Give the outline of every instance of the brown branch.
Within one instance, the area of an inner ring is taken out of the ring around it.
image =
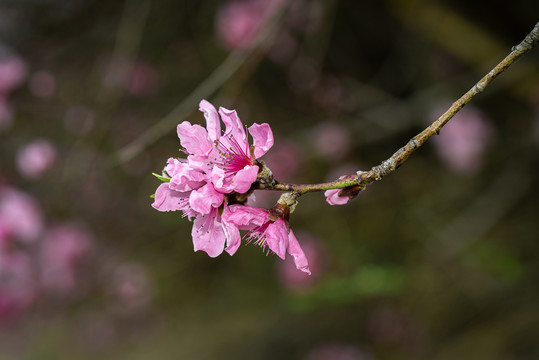
[[[413,152],[427,141],[432,136],[439,133],[445,124],[457,113],[475,96],[481,92],[499,75],[503,72],[517,59],[531,49],[539,42],[539,21],[533,29],[520,44],[512,48],[511,53],[496,66],[459,99],[442,115],[428,127],[409,141],[406,145],[394,153],[391,157],[384,161],[379,165],[374,167],[369,171],[359,171],[357,175],[351,180],[349,177],[331,182],[318,184],[287,184],[279,183],[270,187],[259,187],[267,189],[282,191],[293,191],[297,192],[301,195],[307,192],[337,189],[360,185],[365,186],[384,177],[397,169]]]

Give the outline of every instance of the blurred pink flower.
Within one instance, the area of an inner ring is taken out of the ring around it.
[[[147,96],[155,94],[159,88],[160,82],[160,76],[157,70],[149,63],[141,59],[134,59],[123,56],[113,56],[108,63],[102,77],[102,83],[107,87],[111,88],[122,89],[135,96]]]
[[[155,94],[159,88],[159,84],[160,80],[158,71],[148,63],[139,59],[133,64],[130,76],[126,84],[126,89],[132,94],[138,96],[149,96]]]
[[[54,164],[57,156],[57,151],[52,142],[47,139],[42,138],[33,141],[22,148],[18,150],[16,161],[18,170],[24,177],[32,179],[38,178]]]
[[[0,59],[0,94],[4,96],[21,84],[25,77],[26,77],[27,71],[25,62],[19,56],[12,55]]]
[[[248,230],[247,236],[247,242],[253,242],[263,248],[267,248],[284,260],[286,252],[293,257],[296,268],[310,275],[310,272],[307,259],[293,232],[289,227],[287,220],[282,218],[274,219],[270,211],[254,207],[238,205],[233,205],[226,207],[227,211],[223,213],[223,223],[225,231],[230,238],[231,247],[237,244],[236,249],[241,241],[239,230]]]
[[[138,312],[149,305],[151,297],[151,281],[146,269],[142,264],[134,263],[125,263],[119,265],[114,269],[109,287],[109,291],[115,302],[114,306],[117,311],[123,314],[129,314]]]
[[[364,352],[356,346],[334,343],[329,343],[324,345],[318,346],[311,350],[305,358],[305,360],[369,360],[373,358]]]
[[[299,172],[300,168],[301,155],[300,154],[301,151],[297,145],[290,141],[280,141],[275,144],[271,152],[269,152],[265,155],[264,160],[277,179],[282,182],[286,182],[297,173]]]
[[[324,269],[324,261],[323,257],[324,253],[321,242],[311,234],[307,232],[302,232],[297,235],[301,240],[301,246],[306,256],[309,260],[309,268],[311,272],[311,276],[304,272],[298,272],[294,260],[290,257],[286,258],[283,262],[278,262],[277,265],[278,274],[282,284],[287,288],[292,289],[303,289],[312,285],[321,275]]]
[[[8,97],[9,93],[21,84],[26,75],[26,65],[20,57],[15,55],[8,55],[10,56],[0,58],[0,132],[8,128],[9,128],[13,120],[13,110],[9,102]]]
[[[22,241],[31,241],[35,240],[42,230],[43,223],[41,211],[36,201],[28,195],[16,189],[8,187],[0,187],[0,222],[9,229],[9,232]]]
[[[35,96],[41,98],[46,98],[51,97],[54,93],[56,89],[56,80],[54,76],[49,72],[44,70],[40,70],[31,75],[29,82],[29,88],[31,93]]]
[[[217,13],[216,20],[216,28],[217,34],[225,47],[231,50],[243,50],[252,46],[256,37],[263,28],[267,21],[282,2],[282,0],[233,0],[227,2],[221,6]]]
[[[330,160],[338,160],[344,157],[350,150],[352,141],[350,131],[338,123],[334,122],[325,122],[313,128],[312,139],[314,147],[324,156]]]
[[[27,254],[18,251],[8,252],[0,252],[0,319],[16,315],[21,311],[28,307],[34,301],[36,293],[36,288],[32,272],[31,262]]]
[[[44,289],[59,293],[66,293],[74,289],[77,285],[76,274],[77,266],[88,253],[91,247],[93,241],[92,237],[86,230],[79,226],[71,224],[63,224],[52,228],[47,231],[43,240],[40,254],[41,264],[41,282]]]
[[[481,168],[483,161],[485,151],[492,138],[494,132],[492,126],[484,113],[480,110],[470,105],[466,105],[459,113],[455,115],[441,131],[439,135],[433,138],[433,143],[436,148],[441,159],[453,172],[464,174],[474,174]],[[432,111],[428,121],[438,118],[441,113],[445,110],[445,107],[439,107]]]

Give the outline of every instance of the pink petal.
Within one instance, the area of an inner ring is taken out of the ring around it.
[[[248,206],[240,205],[232,205],[228,207],[228,211],[223,213],[224,221],[238,226],[240,230],[244,230],[251,229],[252,225],[259,226],[263,225],[267,220],[268,215],[268,211],[260,208]]]
[[[241,244],[241,238],[240,233],[238,227],[233,224],[226,221],[227,216],[230,211],[228,206],[225,206],[223,211],[222,218],[222,223],[225,234],[227,245],[225,249],[230,255],[234,255],[237,250]]]
[[[195,218],[192,231],[194,250],[197,251],[201,250],[206,252],[211,257],[215,257],[221,254],[224,248],[226,237],[217,208],[213,208],[209,214],[205,215],[200,215]]]
[[[199,171],[193,170],[189,165],[185,163],[181,163],[182,166],[178,166],[174,175],[169,173],[172,177],[169,184],[169,188],[179,191],[188,191],[199,188],[201,186],[207,181],[208,177],[203,173]]]
[[[208,158],[211,157],[211,150],[210,153],[205,155],[189,155],[187,158],[188,164],[193,170],[202,171],[200,172],[210,173],[211,171],[211,165],[209,165],[209,163]]]
[[[258,173],[259,167],[255,165],[253,166],[247,166],[243,169],[237,172],[232,181],[233,185],[233,190],[239,193],[244,193],[248,191],[252,184],[256,181]]]
[[[288,253],[293,257],[296,268],[310,275],[312,275],[308,266],[308,261],[294,234],[291,229],[289,233],[288,248]]]
[[[332,189],[324,192],[324,196],[326,196],[326,201],[331,205],[343,205],[347,203],[350,199],[350,198],[346,196],[342,197],[338,195],[341,190],[342,189]]]
[[[208,214],[213,208],[217,208],[222,204],[224,199],[224,195],[216,190],[210,182],[199,189],[191,192],[189,199],[189,203],[192,209],[202,214]]]
[[[152,206],[156,209],[163,212],[168,211],[172,211],[181,210],[180,202],[185,198],[187,194],[183,192],[180,192],[170,189],[168,183],[162,183],[157,189],[155,193],[155,197]]]
[[[188,122],[189,121],[185,121],[177,126],[177,130],[178,136],[180,140],[181,145],[191,154],[200,155],[208,155],[212,149],[212,143],[208,139],[208,133],[204,128],[197,124],[193,125]]]
[[[163,170],[163,171],[167,173],[169,177],[173,177],[177,172],[181,171],[182,166],[184,166],[185,160],[183,159],[177,159],[172,157],[167,160],[167,164]]]
[[[216,109],[211,103],[206,100],[202,100],[199,105],[199,110],[204,113],[204,116],[206,120],[206,128],[208,132],[209,139],[213,141],[220,138],[221,132],[220,121],[219,116]]]
[[[225,170],[221,168],[216,165],[214,165],[214,166],[211,173],[211,180],[216,190],[217,190],[224,193],[229,193],[233,191],[233,187],[229,179],[227,179],[226,175]]]
[[[276,220],[276,222],[269,224],[264,234],[266,242],[269,248],[282,259],[284,260],[287,247],[288,247],[288,231],[285,223],[283,219]]]
[[[274,142],[272,131],[270,127],[267,123],[261,124],[254,123],[248,130],[253,138],[254,152],[255,158],[258,158],[262,156],[273,146]]]
[[[243,149],[245,149],[246,153],[249,154],[249,146],[246,133],[243,124],[239,118],[235,110],[230,110],[220,107],[219,112],[222,120],[225,125],[225,135],[229,135],[233,137]]]

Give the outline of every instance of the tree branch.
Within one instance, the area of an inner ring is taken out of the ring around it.
[[[413,138],[404,146],[394,153],[391,157],[384,161],[379,165],[374,167],[369,171],[358,171],[357,176],[346,176],[342,179],[331,182],[316,184],[290,184],[278,183],[272,186],[259,186],[259,189],[265,189],[281,191],[293,191],[297,192],[301,195],[307,192],[322,191],[333,189],[340,189],[355,186],[365,186],[384,177],[397,169],[415,150],[421,146],[432,136],[439,133],[445,124],[457,113],[475,96],[481,92],[499,75],[503,72],[516,60],[521,56],[533,48],[539,41],[539,21],[533,29],[520,44],[512,48],[511,53],[497,65],[458,100],[454,102],[450,108],[427,128]]]

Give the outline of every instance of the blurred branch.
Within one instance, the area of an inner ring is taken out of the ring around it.
[[[476,72],[483,73],[489,70],[491,66],[490,59],[502,57],[505,52],[505,47],[491,34],[442,3],[425,0],[404,1],[400,0],[392,0],[390,4],[396,14],[405,22],[408,27],[416,30],[422,36],[447,50],[472,67]],[[535,64],[525,62],[510,75],[521,80],[513,90],[521,94],[526,93],[538,83],[539,73]]]
[[[411,154],[428,140],[432,136],[439,133],[445,124],[469,102],[474,97],[481,92],[499,75],[503,72],[517,59],[531,49],[539,40],[539,23],[537,23],[534,28],[519,45],[513,47],[512,52],[478,82],[466,93],[459,99],[442,115],[433,123],[419,134],[414,137],[403,147],[396,152],[388,159],[384,161],[379,165],[374,167],[369,171],[361,172],[354,178],[347,177],[343,179],[327,183],[315,184],[277,184],[269,188],[270,190],[289,191],[294,191],[300,194],[308,192],[329,190],[330,189],[341,189],[355,186],[359,186],[363,187],[375,181],[380,180],[384,177],[397,169]]]
[[[116,165],[129,161],[142,152],[145,148],[154,143],[170,131],[196,108],[200,99],[209,97],[213,94],[235,74],[251,55],[260,49],[265,47],[272,39],[275,33],[280,19],[286,7],[286,3],[278,8],[273,17],[269,20],[268,24],[255,40],[254,45],[247,50],[232,52],[211,74],[168,114],[160,120],[154,125],[130,143],[116,152],[109,160],[112,165]]]

